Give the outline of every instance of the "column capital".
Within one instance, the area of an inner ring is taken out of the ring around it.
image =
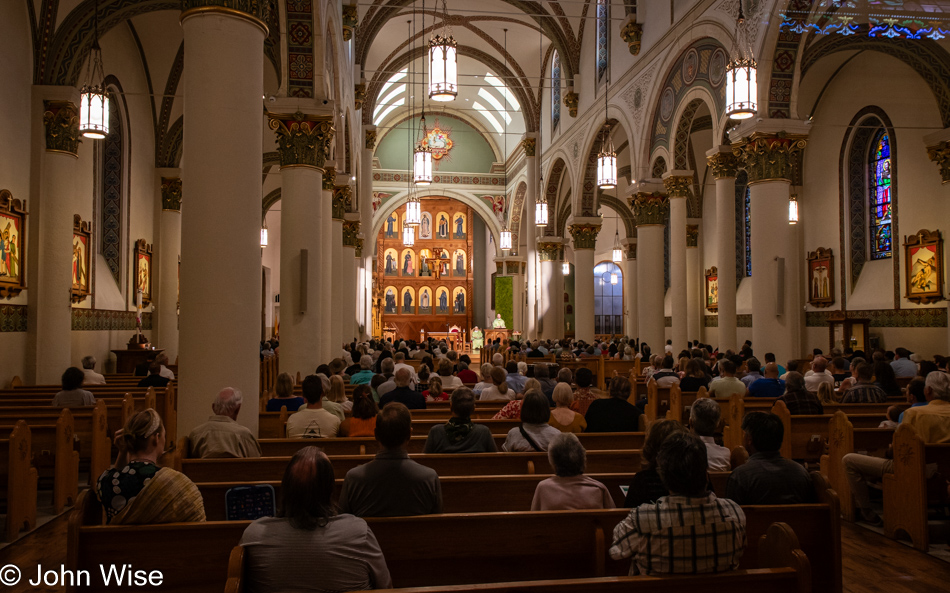
[[[179,20],[183,22],[188,18],[209,13],[215,13],[229,15],[247,20],[255,24],[263,30],[265,37],[269,34],[267,23],[271,16],[272,3],[266,0],[182,0],[182,12]]]
[[[634,12],[628,16],[623,25],[620,32],[620,36],[628,45],[628,49],[632,55],[638,55],[640,51],[643,31],[643,25],[636,21],[636,13]]]
[[[706,153],[708,166],[712,169],[713,175],[717,179],[735,178],[738,172],[738,158],[733,154],[732,147],[728,145],[721,145],[711,149]]]
[[[536,152],[537,140],[536,136],[532,134],[528,134],[521,142],[525,152],[526,157],[536,157]]]
[[[575,217],[572,225],[570,225],[569,230],[573,239],[573,246],[575,250],[588,249],[595,249],[597,236],[602,226],[602,218],[598,217]]]
[[[356,247],[360,228],[360,220],[343,220],[343,247]]]
[[[950,142],[943,141],[935,145],[927,147],[927,155],[930,160],[937,164],[942,180],[942,184],[946,184],[950,183]]]
[[[364,237],[357,237],[355,241],[355,256],[360,259],[363,255]]]
[[[687,170],[673,170],[664,173],[662,179],[669,198],[688,198],[692,196],[691,189],[693,181],[693,171]]]
[[[334,185],[332,199],[332,218],[338,220],[344,220],[346,213],[350,211],[352,203],[352,187],[348,184],[344,185]]]
[[[541,261],[559,261],[563,259],[563,241],[557,237],[546,237],[544,241],[538,241],[537,248]]]
[[[180,212],[182,197],[182,181],[180,177],[161,177],[161,189],[162,211]]]
[[[374,150],[377,137],[377,128],[374,124],[373,126],[364,126],[364,149],[369,150]]]
[[[687,248],[694,248],[698,247],[699,231],[699,225],[688,224],[686,227],[686,244]]]
[[[563,100],[564,104],[567,108],[571,117],[576,117],[579,103],[579,97],[578,93],[574,92],[574,86],[569,86]]]
[[[791,181],[793,177],[793,170],[796,160],[800,158],[807,141],[805,136],[797,134],[791,134],[781,131],[774,134],[760,132],[756,132],[749,137],[743,139],[733,145],[733,153],[737,158],[742,168],[746,170],[750,184],[768,181]]]
[[[665,225],[667,219],[669,214],[669,198],[664,194],[660,192],[646,192],[642,191],[636,193],[629,199],[631,207],[633,210],[637,226],[660,225]]]
[[[342,36],[344,41],[349,41],[352,37],[355,29],[358,23],[358,16],[357,7],[354,3],[353,5],[344,4],[342,7]]]
[[[276,134],[276,140],[282,168],[300,166],[319,168],[323,167],[328,156],[335,133],[331,115],[319,114],[307,114],[299,109],[292,114],[268,113],[269,126]]]
[[[79,131],[79,113],[75,103],[71,101],[53,100],[44,101],[44,110],[43,119],[45,130],[46,151],[68,154],[78,158],[78,150],[81,139]]]
[[[635,239],[626,238],[621,240],[621,244],[623,245],[625,254],[627,260],[636,260],[637,248],[637,240]]]
[[[322,189],[325,191],[333,191],[335,187],[336,171],[334,163],[333,165],[325,166],[324,171],[322,183]]]
[[[364,79],[354,85],[354,100],[355,110],[361,110],[365,102],[367,91],[367,86]]]

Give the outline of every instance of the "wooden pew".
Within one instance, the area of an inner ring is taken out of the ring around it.
[[[824,452],[829,433],[829,422],[832,418],[831,414],[821,415],[790,415],[783,401],[777,401],[772,409],[772,413],[778,415],[782,421],[785,431],[781,452],[782,456],[787,458],[814,462],[819,461]],[[876,414],[852,414],[848,418],[852,425],[862,428],[876,428],[884,417]]]
[[[266,412],[259,415],[259,432],[260,438],[283,438],[286,434],[286,420],[290,414],[286,412]],[[512,429],[520,426],[520,420],[516,419],[475,419],[475,423],[488,426],[492,433],[498,435],[505,435]],[[444,424],[448,418],[427,418],[419,419],[413,417],[413,431],[418,434],[427,434],[433,426]]]
[[[669,393],[669,410],[667,411],[666,418],[676,420],[685,425],[688,423],[689,416],[685,409],[691,406],[696,399],[704,398],[708,398],[708,393],[705,387],[701,387],[697,392],[681,392],[679,385],[670,386]]]
[[[52,467],[53,491],[53,506],[55,514],[63,511],[63,507],[75,504],[78,493],[79,471],[79,452],[74,449],[75,432],[72,413],[68,409],[64,409],[54,423],[29,425],[31,437],[31,462],[38,472]],[[5,436],[14,430],[19,422],[12,425],[0,422],[0,432]]]
[[[31,466],[31,433],[26,421],[19,420],[7,439],[0,439],[0,481],[4,486],[3,496],[5,503],[6,519],[4,529],[5,541],[13,541],[22,530],[32,530],[36,524],[38,474],[36,469]]]
[[[902,422],[895,431],[893,442],[894,457],[893,474],[885,474],[883,478],[884,494],[884,532],[888,537],[896,538],[900,531],[906,533],[915,548],[925,552],[929,549],[927,478],[926,464],[935,464],[943,475],[950,475],[950,443],[926,444],[919,438],[913,426]]]

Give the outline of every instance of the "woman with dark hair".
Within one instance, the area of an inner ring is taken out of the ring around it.
[[[592,371],[585,367],[580,367],[575,374],[575,381],[577,388],[574,394],[574,400],[570,407],[576,412],[585,416],[590,404],[601,397],[599,390],[592,389],[593,375]]]
[[[511,429],[502,447],[502,451],[521,451],[525,452],[538,451],[546,451],[549,443],[557,436],[561,434],[559,430],[548,423],[551,415],[547,399],[542,392],[536,389],[526,391],[523,401],[521,411],[521,426]]]
[[[382,361],[388,358],[392,358],[392,352],[388,350],[383,350],[376,361],[374,370],[378,374],[382,373],[381,365]]]
[[[692,358],[685,364],[685,376],[681,379],[679,387],[682,392],[695,392],[701,387],[709,388],[709,376],[706,374],[703,361],[699,358]]]
[[[475,410],[475,397],[471,389],[464,387],[454,389],[451,395],[451,408],[452,416],[446,424],[437,425],[432,427],[429,432],[424,447],[424,453],[488,453],[497,451],[490,429],[486,425],[473,423],[471,417]]]
[[[887,397],[902,397],[902,390],[897,383],[895,372],[889,363],[882,361],[874,364],[874,371],[875,383],[886,393]]]
[[[358,385],[353,392],[353,400],[352,415],[343,420],[338,431],[338,437],[374,437],[378,408],[372,396],[372,389],[366,385]]]
[[[282,480],[281,503],[277,516],[258,519],[246,528],[240,543],[245,548],[244,571],[245,591],[252,593],[275,591],[351,591],[392,588],[391,577],[377,540],[364,520],[349,514],[337,514],[331,499],[334,486],[334,474],[331,462],[320,448],[309,446],[298,451],[290,461]]]
[[[89,391],[81,389],[85,376],[84,371],[76,367],[68,367],[61,377],[61,384],[62,390],[55,395],[52,402],[52,406],[57,407],[70,407],[93,406],[97,403],[93,394]]]
[[[641,455],[641,463],[646,466],[635,474],[630,484],[625,500],[624,507],[629,508],[636,508],[642,504],[654,502],[660,498],[670,493],[662,481],[657,470],[657,455],[662,444],[671,434],[687,431],[679,421],[667,419],[661,419],[653,422],[648,429],[646,438]]]
[[[626,401],[630,395],[631,387],[629,380],[623,377],[615,377],[610,381],[609,398],[595,401],[591,403],[585,416],[588,424],[586,432],[636,432],[639,428],[640,409]]]

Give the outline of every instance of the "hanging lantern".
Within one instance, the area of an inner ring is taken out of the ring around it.
[[[796,225],[799,221],[799,208],[798,206],[797,195],[792,194],[789,201],[788,221],[790,225]]]
[[[726,76],[726,115],[735,120],[749,119],[757,113],[757,87],[756,72],[757,66],[744,24],[744,15],[741,0],[739,6],[733,55],[727,67]]]
[[[597,184],[599,188],[605,190],[615,188],[617,183],[617,176],[616,153],[613,148],[612,141],[610,140],[609,125],[606,125],[604,133],[604,142],[597,159]]]
[[[427,139],[428,133],[425,122],[425,117],[423,112],[420,122],[420,138],[416,145],[414,152],[413,181],[417,186],[426,186],[431,184],[433,179],[433,169],[431,148],[429,148]]]
[[[96,36],[91,51],[91,63],[86,81],[81,88],[80,105],[80,122],[79,131],[85,137],[93,139],[103,139],[108,135],[109,109],[109,103],[103,83],[104,79],[101,50]]]
[[[508,250],[512,249],[512,234],[510,230],[506,227],[501,231],[500,246],[502,250]]]
[[[264,248],[268,246],[268,231],[266,223],[266,217],[263,221],[260,233],[260,247]]]
[[[406,247],[410,247],[414,246],[415,234],[414,227],[409,225],[408,223],[404,223],[403,228],[403,245]]]
[[[405,224],[414,227],[421,224],[421,201],[414,191],[410,191],[406,206]]]
[[[429,98],[435,101],[445,102],[453,101],[458,95],[457,44],[447,26],[448,20],[446,2],[443,0],[443,32],[434,36],[429,43],[430,76],[429,81]]]
[[[615,273],[611,273],[610,276],[610,281],[611,285],[617,285],[618,283],[618,275]]]
[[[535,217],[535,224],[540,227],[547,226],[548,222],[548,205],[545,199],[539,195],[539,196],[536,202]]]
[[[566,276],[570,274],[570,263],[565,261],[562,265],[562,273],[565,277]]]

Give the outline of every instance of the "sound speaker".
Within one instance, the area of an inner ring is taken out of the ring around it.
[[[308,249],[301,249],[300,256],[300,282],[299,305],[299,312],[302,314],[306,313],[307,309],[308,285]]]
[[[785,258],[777,257],[776,260],[776,287],[775,312],[776,316],[780,316],[784,314],[785,279]]]

